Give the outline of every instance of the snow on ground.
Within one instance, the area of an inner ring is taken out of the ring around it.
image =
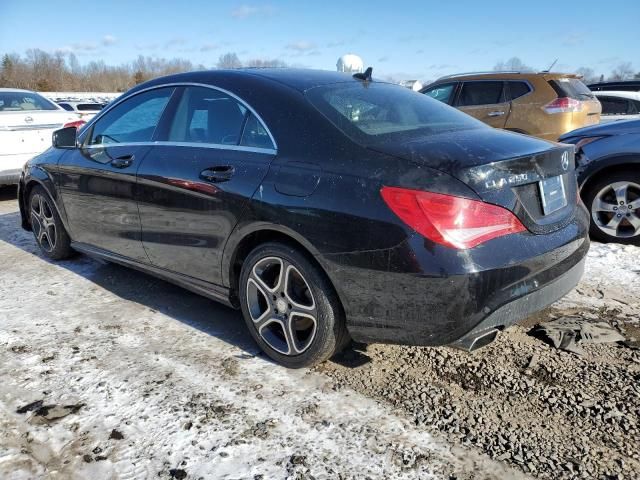
[[[0,202],[0,420],[0,478],[102,479],[175,478],[450,478],[521,478],[509,469],[473,452],[454,449],[397,415],[390,408],[347,389],[337,388],[327,377],[306,370],[292,371],[276,366],[261,355],[245,329],[239,313],[157,279],[114,265],[101,263],[84,256],[53,264],[40,257],[31,234],[20,229],[16,201],[6,198]],[[36,401],[42,401],[21,414],[16,411]]]

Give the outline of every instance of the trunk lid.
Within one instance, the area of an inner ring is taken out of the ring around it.
[[[483,201],[504,207],[512,211],[531,232],[542,234],[562,228],[572,220],[577,200],[577,189],[573,146],[553,143],[522,135],[489,128],[474,129],[422,137],[405,143],[389,143],[370,146],[373,150],[405,159],[417,165],[423,165],[450,174],[470,187]],[[551,193],[559,195],[564,194],[566,205],[545,214],[545,200],[549,209]]]
[[[62,128],[65,123],[76,121],[80,119],[80,115],[62,110],[50,110],[24,111],[6,111],[0,112],[0,142],[3,146],[2,154],[24,154],[39,153],[51,146],[51,134],[57,129]]]

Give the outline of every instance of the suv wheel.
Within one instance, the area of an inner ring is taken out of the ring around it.
[[[54,205],[54,204],[47,192],[40,186],[35,186],[31,191],[29,197],[29,212],[31,225],[34,236],[40,249],[45,256],[54,260],[59,260],[71,257],[75,253],[70,246],[70,239]]]
[[[243,265],[240,278],[240,304],[247,325],[253,337],[265,353],[276,362],[291,368],[306,367],[326,360],[343,348],[349,340],[342,308],[334,289],[324,274],[299,251],[287,245],[279,243],[268,243],[258,247],[250,253]]]
[[[590,186],[583,196],[585,203],[591,214],[590,234],[592,238],[605,242],[613,242],[640,245],[640,173],[632,171],[623,171],[607,175]]]

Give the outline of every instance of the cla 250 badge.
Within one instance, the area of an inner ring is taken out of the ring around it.
[[[501,188],[507,185],[515,185],[523,183],[528,180],[528,173],[523,173],[497,179],[488,180],[485,184],[486,189],[496,189]]]

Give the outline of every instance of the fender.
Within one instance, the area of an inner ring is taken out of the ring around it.
[[[267,233],[272,232],[286,235],[302,245],[310,254],[316,258],[320,256],[320,252],[309,242],[304,237],[294,230],[281,224],[276,224],[260,220],[248,220],[241,224],[238,224],[231,234],[225,246],[222,261],[222,276],[223,286],[230,287],[231,283],[230,274],[233,258],[241,242],[248,236],[254,233],[261,232]]]
[[[589,161],[583,165],[580,164],[580,160],[578,160],[576,170],[578,175],[579,187],[581,189],[598,173],[607,168],[624,165],[633,165],[640,168],[640,154],[631,154],[619,155],[613,154],[611,155],[594,159]]]
[[[22,223],[22,228],[31,232],[31,226],[28,217],[29,208],[28,201],[28,196],[32,188],[37,184],[44,188],[49,195],[58,214],[67,232],[69,232],[69,228],[66,214],[62,200],[56,188],[56,184],[54,176],[51,171],[45,169],[43,164],[35,164],[27,165],[20,178],[18,196]]]

